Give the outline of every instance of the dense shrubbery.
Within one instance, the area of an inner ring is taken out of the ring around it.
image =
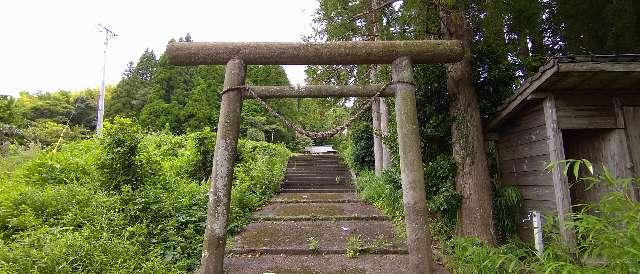
[[[460,200],[459,196],[455,190],[452,171],[455,167],[452,160],[448,157],[441,155],[432,162],[425,165],[425,182],[427,194],[427,204],[432,219],[431,224],[431,228],[435,237],[442,239],[448,239],[451,235],[456,223],[457,211]],[[400,172],[397,166],[384,171],[381,176],[377,176],[371,171],[364,171],[360,172],[356,183],[359,194],[368,202],[381,209],[388,215],[393,218],[396,224],[400,226],[400,231],[404,233],[404,214],[402,200],[402,190]]]
[[[164,133],[144,135],[136,124],[126,119],[116,119],[114,123],[106,126],[103,137],[65,144],[56,151],[40,151],[34,159],[17,166],[8,162],[21,162],[20,156],[4,159],[9,164],[3,167],[0,188],[0,273],[22,273],[34,271],[48,273],[89,272],[93,273],[116,272],[140,272],[155,273],[182,272],[195,269],[200,258],[207,200],[208,176],[215,138],[215,134],[207,130],[180,136]],[[277,189],[282,178],[290,152],[281,145],[241,140],[239,147],[239,161],[234,173],[231,208],[230,232],[236,231],[248,221],[249,213],[265,202]],[[13,153],[33,159],[35,153],[28,151]]]
[[[633,179],[614,179],[605,168],[603,173],[595,177],[582,178],[583,182],[605,184],[618,190],[604,195],[599,202],[584,207],[573,215],[569,225],[575,228],[578,244],[578,262],[574,262],[566,246],[562,244],[557,228],[559,224],[547,215],[545,227],[545,249],[542,257],[538,257],[532,248],[517,242],[512,242],[499,247],[491,247],[475,239],[458,238],[451,241],[445,250],[449,266],[459,273],[526,273],[530,272],[547,273],[636,273],[640,272],[640,204],[630,194]]]

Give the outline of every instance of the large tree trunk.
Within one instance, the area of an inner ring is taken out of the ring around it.
[[[451,11],[441,8],[440,14],[443,30],[447,39],[456,39],[462,41],[465,51],[465,55],[462,61],[447,65],[447,85],[450,98],[450,114],[452,121],[453,156],[457,165],[456,188],[462,197],[462,201],[458,216],[458,234],[464,236],[475,236],[488,243],[495,244],[492,208],[492,190],[485,152],[483,131],[476,94],[472,79],[472,58],[470,48],[472,30],[468,27],[462,10]]]

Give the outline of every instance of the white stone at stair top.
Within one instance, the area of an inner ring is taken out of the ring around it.
[[[338,152],[330,145],[326,145],[322,146],[311,146],[305,147],[305,151],[311,154],[323,154],[327,153],[332,154]]]

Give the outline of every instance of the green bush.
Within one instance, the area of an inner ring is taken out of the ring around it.
[[[170,273],[194,271],[200,260],[206,213],[208,181],[203,181],[203,173],[208,177],[213,150],[215,134],[208,130],[177,136],[168,133],[142,134],[137,124],[130,120],[119,118],[105,126],[103,137],[63,144],[57,151],[42,151],[32,160],[18,166],[15,172],[8,170],[0,188],[0,273],[52,272],[73,273],[137,272],[154,273]],[[251,212],[266,202],[277,189],[283,177],[290,152],[282,145],[240,140],[238,160],[234,173],[229,231],[235,232],[248,222]]]
[[[404,210],[402,200],[402,192],[400,182],[399,171],[395,170],[386,170],[381,177],[375,176],[374,171],[360,171],[356,184],[358,192],[363,199],[369,203],[382,210],[387,216],[391,217],[394,222],[398,227],[398,232],[402,232],[401,235],[404,235]]]
[[[516,186],[504,186],[496,189],[494,193],[493,205],[494,209],[494,218],[497,230],[497,234],[501,240],[507,239],[516,236],[518,225],[520,221],[519,215],[523,199],[521,194]]]
[[[132,119],[116,117],[113,123],[105,123],[102,134],[101,147],[101,158],[96,165],[101,176],[102,187],[108,190],[117,191],[126,186],[136,189],[142,185],[143,176],[140,164],[136,158],[138,154],[138,146],[142,139],[142,130]]]
[[[246,133],[246,137],[248,140],[259,141],[265,141],[265,135],[263,131],[259,129],[255,128],[249,128]]]
[[[247,140],[240,140],[238,148],[240,158],[234,169],[234,179],[232,189],[231,212],[231,218],[229,224],[229,230],[233,233],[237,232],[246,224],[250,221],[250,216],[252,212],[267,202],[270,197],[276,193],[285,174],[287,161],[291,154],[289,150],[283,145],[258,142]]]
[[[442,155],[425,165],[425,187],[427,195],[427,205],[432,219],[430,222],[432,232],[435,237],[445,240],[450,238],[455,227],[458,207],[460,202],[460,196],[455,190],[454,175],[455,165],[450,157]],[[358,192],[363,199],[380,209],[393,219],[396,224],[400,226],[399,231],[404,232],[403,222],[404,218],[401,178],[399,167],[395,166],[383,171],[382,176],[376,176],[371,170],[363,170],[358,175],[356,184]]]
[[[587,273],[636,273],[640,272],[640,217],[640,203],[629,195],[635,179],[618,179],[613,177],[604,166],[600,175],[579,178],[579,167],[584,164],[593,175],[592,164],[585,160],[565,160],[565,173],[572,167],[574,177],[590,184],[605,184],[614,190],[603,195],[598,202],[585,206],[571,216],[567,225],[575,228],[577,239],[577,260],[575,260],[568,247],[564,245],[558,232],[558,224],[553,216],[545,216],[545,250],[541,257],[537,256],[532,248],[513,241],[498,247],[490,247],[475,239],[456,238],[449,242],[445,251],[449,267],[459,273]]]
[[[359,122],[352,125],[350,133],[350,146],[348,158],[349,158],[348,164],[356,170],[363,170],[372,168],[374,165],[373,144],[372,129],[370,124],[366,122]]]
[[[83,139],[87,135],[91,133],[84,128],[77,126],[69,126],[49,120],[39,120],[41,121],[32,122],[29,127],[23,130],[24,134],[24,137],[28,142],[35,143],[45,146],[53,146],[62,141],[67,142]]]
[[[441,240],[449,239],[453,234],[457,220],[457,215],[461,200],[460,194],[456,191],[455,184],[456,165],[450,155],[446,154],[441,154],[425,165],[425,179],[427,198],[427,205],[433,218],[430,223],[433,236]]]

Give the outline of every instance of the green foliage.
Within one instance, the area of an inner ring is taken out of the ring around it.
[[[534,251],[520,242],[514,241],[499,247],[492,247],[476,238],[455,238],[446,243],[445,250],[444,249],[447,262],[447,266],[452,269],[455,273],[527,273],[526,261],[535,260],[536,256]]]
[[[359,256],[365,249],[364,245],[364,241],[361,239],[360,235],[353,235],[349,237],[348,237],[346,241],[346,251],[345,256],[349,258],[355,258]]]
[[[349,134],[349,139],[351,143],[349,148],[348,163],[351,167],[357,170],[362,170],[371,168],[374,164],[373,149],[373,140],[371,124],[364,122],[352,124]]]
[[[456,165],[452,158],[447,154],[441,154],[425,165],[425,179],[427,198],[427,205],[432,216],[431,227],[432,233],[436,238],[443,239],[448,239],[453,233],[455,229],[457,218],[457,212],[461,202],[461,196],[456,192],[455,183],[455,175]]]
[[[33,144],[26,146],[17,145],[13,144],[6,145],[0,153],[0,173],[0,181],[8,180],[12,177],[15,170],[26,162],[30,161],[37,157],[41,149],[40,145]]]
[[[568,247],[564,245],[559,234],[557,218],[550,216],[545,217],[545,249],[541,258],[529,247],[514,241],[498,247],[491,247],[473,239],[456,238],[448,243],[446,253],[449,266],[459,273],[520,273],[527,272],[550,273],[636,273],[640,271],[640,242],[637,236],[640,232],[640,203],[631,196],[632,184],[635,180],[630,178],[620,179],[614,177],[603,166],[602,173],[579,178],[580,172],[579,168],[565,168],[566,173],[572,172],[575,177],[591,185],[604,184],[610,187],[611,191],[603,195],[599,201],[584,207],[570,216],[570,220],[566,225],[575,229],[578,243],[578,262],[573,261]],[[571,167],[585,166],[592,175],[590,162],[583,160],[568,160],[558,164]],[[508,200],[507,196],[516,196],[512,193],[505,195],[502,199]]]
[[[134,67],[133,61],[129,63],[123,75],[122,80],[118,83],[109,100],[106,108],[106,112],[108,117],[122,116],[127,117],[137,117],[147,102],[151,92],[152,82],[152,78],[158,67],[158,61],[153,51],[146,49],[145,50]]]
[[[441,155],[432,162],[428,163],[425,167],[425,189],[427,193],[427,205],[430,213],[432,234],[437,238],[445,240],[449,238],[455,228],[457,213],[460,202],[460,196],[455,190],[454,175],[455,165],[450,157],[445,155]],[[390,216],[398,227],[398,232],[404,233],[404,211],[402,199],[402,190],[400,172],[399,167],[394,167],[383,171],[382,176],[375,176],[373,172],[369,170],[362,171],[358,175],[356,185],[359,195],[366,201],[372,204],[383,211],[386,215]]]
[[[213,132],[208,128],[204,128],[202,131],[198,132],[191,133],[194,143],[195,149],[194,154],[196,158],[196,162],[192,165],[191,177],[195,179],[200,181],[205,180],[209,178],[211,174],[211,168],[213,165],[213,159],[215,146],[216,136],[215,132]]]
[[[557,25],[562,24],[563,28],[554,32],[564,40],[566,52],[576,54],[588,54],[629,53],[637,52],[640,48],[640,17],[640,4],[636,1],[585,1],[570,0],[566,1],[557,1],[552,7],[555,12],[553,19]]]
[[[497,189],[494,193],[493,205],[494,207],[494,218],[497,230],[497,234],[500,238],[505,239],[515,237],[520,220],[519,215],[523,199],[521,194],[516,186],[505,186]]]
[[[309,239],[308,237],[308,248],[312,253],[316,253],[317,252],[319,248],[319,244],[318,240],[314,237],[310,237]]]
[[[382,176],[378,177],[371,171],[362,171],[357,178],[356,186],[359,194],[364,200],[382,210],[384,213],[392,218],[396,224],[402,224],[404,217],[404,210],[402,202],[402,194],[399,175],[398,171],[385,171]]]
[[[13,97],[5,95],[0,95],[0,124],[13,124],[18,122],[19,116],[18,111],[15,100]]]
[[[142,134],[139,126],[129,119],[118,118],[106,126],[102,137],[64,144],[56,151],[28,152],[15,152],[15,158],[5,159],[13,166],[25,161],[16,168],[6,165],[0,185],[0,273],[52,272],[75,273],[133,272],[158,273],[194,272],[200,259],[209,184],[202,181],[209,176],[211,166],[204,167],[212,158],[215,134],[209,130],[178,136],[167,133]],[[250,212],[267,201],[276,190],[283,177],[289,153],[283,146],[261,142],[241,141],[239,145],[239,158],[234,174],[229,231],[237,231],[250,219]]]
[[[265,133],[260,130],[256,128],[249,128],[248,130],[247,128],[246,138],[250,140],[257,141],[265,141]]]
[[[123,187],[127,186],[131,188],[136,189],[143,184],[143,167],[136,158],[138,154],[138,146],[142,138],[141,128],[135,123],[131,119],[116,117],[113,123],[105,123],[103,131],[103,143],[102,148],[104,157],[97,164],[97,168],[102,176],[101,181],[104,189],[115,191],[119,191]]]
[[[31,123],[30,126],[22,131],[25,139],[32,143],[39,144],[46,147],[54,145],[60,142],[66,142],[80,140],[90,133],[85,128],[77,126],[69,126],[49,120],[42,120]]]
[[[237,232],[251,220],[251,213],[258,208],[266,203],[271,196],[276,193],[284,176],[286,169],[286,164],[291,154],[283,145],[277,144],[271,144],[246,140],[241,140],[238,149],[240,158],[234,169],[234,179],[232,188],[231,213],[228,229],[231,233]]]
[[[59,91],[54,93],[40,93],[33,95],[24,92],[20,94],[20,98],[18,98],[17,103],[26,119],[32,121],[36,121],[44,119],[51,120],[57,123],[66,124],[74,112],[73,98],[70,92],[66,91]]]

